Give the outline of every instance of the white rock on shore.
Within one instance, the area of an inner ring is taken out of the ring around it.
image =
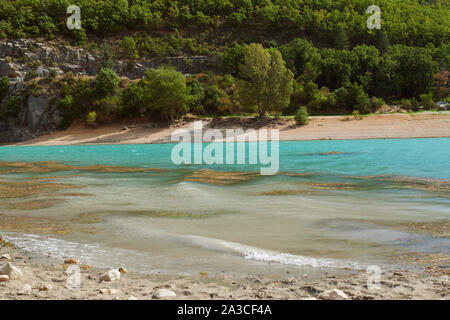
[[[32,290],[31,286],[29,284],[25,284],[20,290],[19,288],[18,294],[21,295],[30,295]]]
[[[1,259],[9,260],[13,260],[12,259],[11,255],[7,254],[3,254],[1,257]]]
[[[9,281],[9,276],[7,275],[0,275],[0,282],[5,282]]]
[[[158,299],[166,297],[175,297],[176,295],[173,291],[166,289],[158,289],[153,295],[152,297],[156,299]]]
[[[334,288],[335,289],[325,291],[318,296],[318,298],[325,300],[344,300],[348,299],[348,296],[342,291],[338,289]]]
[[[111,269],[113,270],[110,270],[101,275],[100,280],[101,281],[106,281],[108,282],[118,280],[120,279],[120,275],[121,275],[120,271],[116,269]]]
[[[21,270],[12,264],[8,262],[0,268],[0,275],[6,275],[8,276],[10,280],[17,280],[21,278],[23,274]]]

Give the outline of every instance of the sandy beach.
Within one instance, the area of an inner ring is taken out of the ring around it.
[[[80,288],[72,289],[68,288],[68,279],[74,274],[69,272],[74,265],[66,263],[62,260],[44,264],[37,262],[36,258],[14,247],[0,247],[0,268],[8,263],[13,265],[23,273],[19,278],[0,283],[0,299],[17,300],[27,299],[40,300],[56,299],[71,300],[85,299],[104,300],[135,300],[174,299],[178,300],[195,299],[248,299],[252,300],[265,299],[316,300],[362,300],[385,299],[449,299],[449,276],[441,274],[420,274],[403,270],[385,272],[381,274],[379,288],[368,288],[367,281],[370,275],[363,270],[346,272],[339,275],[325,274],[321,279],[310,279],[308,274],[296,278],[281,274],[279,279],[269,279],[258,276],[239,278],[224,274],[210,278],[206,272],[193,277],[174,277],[159,275],[145,275],[135,274],[131,269],[121,273],[120,279],[112,281],[100,281],[101,275],[108,270],[92,268],[79,261],[77,265],[80,270]],[[158,297],[158,289],[168,289],[176,295],[171,297]]]
[[[385,114],[366,116],[359,120],[352,117],[338,116],[323,116],[311,117],[308,125],[297,127],[293,120],[281,120],[274,126],[280,130],[280,141],[295,140],[335,140],[360,139],[421,138],[450,137],[450,112],[441,112],[439,113],[395,114]],[[170,142],[171,134],[174,130],[182,128],[192,130],[193,121],[183,121],[169,128],[147,128],[144,122],[137,123],[131,122],[100,126],[96,128],[89,128],[82,124],[74,125],[67,130],[54,132],[16,145],[34,146],[59,145],[113,144],[135,144],[166,143]],[[229,127],[226,122],[222,123],[221,128],[235,128],[240,126],[235,120]],[[203,119],[204,128],[211,126],[211,119]]]

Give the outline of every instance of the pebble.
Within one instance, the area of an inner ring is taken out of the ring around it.
[[[111,269],[113,270],[110,270],[101,275],[100,280],[101,281],[106,281],[108,282],[118,280],[120,279],[120,271],[116,269]]]
[[[103,294],[113,295],[118,293],[118,290],[117,289],[105,288],[104,289],[100,289],[100,293]]]
[[[7,263],[3,265],[0,269],[0,275],[8,275],[9,279],[13,280],[17,280],[21,278],[23,274],[21,270],[12,264],[8,262]]]
[[[29,284],[25,284],[18,292],[19,295],[30,295],[32,290],[31,286]]]
[[[158,289],[153,295],[152,297],[156,299],[158,299],[166,297],[175,297],[176,295],[173,291],[166,289]]]
[[[69,259],[65,259],[64,262],[64,263],[69,264],[78,264],[79,261],[77,259],[71,258],[67,258]]]
[[[118,269],[120,273],[122,273],[127,274],[128,272],[129,271],[125,268],[122,267]]]
[[[11,255],[7,254],[3,254],[1,257],[1,259],[9,260],[13,260],[12,259]]]
[[[335,289],[325,291],[318,296],[318,298],[325,300],[344,300],[348,299],[348,296],[342,291],[338,289],[334,288]]]
[[[46,284],[42,285],[39,289],[39,291],[49,291],[53,290],[53,287],[49,284]]]
[[[9,281],[9,276],[7,275],[0,275],[0,282],[5,282]]]
[[[127,299],[130,300],[138,300],[138,298],[134,296],[131,296]]]

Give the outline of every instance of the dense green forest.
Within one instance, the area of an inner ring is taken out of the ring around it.
[[[365,24],[371,13],[365,12],[374,0],[107,0],[0,0],[0,38],[44,37],[48,39],[65,39],[75,44],[103,51],[104,55],[119,56],[133,62],[143,58],[187,55],[203,55],[216,57],[218,73],[181,77],[167,68],[148,72],[143,80],[120,86],[118,79],[104,71],[98,77],[111,81],[114,88],[101,91],[98,85],[99,79],[75,85],[61,99],[61,104],[67,108],[77,104],[76,97],[88,104],[81,113],[96,110],[102,112],[98,106],[114,106],[114,115],[142,115],[156,109],[152,107],[158,105],[159,114],[171,120],[186,112],[223,115],[258,111],[258,106],[246,103],[244,88],[248,88],[249,77],[245,70],[249,44],[258,43],[268,50],[275,62],[276,52],[280,52],[283,62],[292,74],[292,90],[287,90],[290,98],[278,108],[268,108],[267,111],[292,115],[303,106],[312,114],[349,113],[356,109],[361,113],[373,112],[385,102],[400,104],[406,109],[435,108],[435,101],[449,99],[450,29],[450,2],[445,0],[378,0],[376,4],[381,10],[381,30],[369,30]],[[69,30],[66,26],[66,8],[73,3],[81,8],[82,30]],[[176,112],[160,109],[166,103],[151,92],[165,90],[176,90],[181,103],[173,107]],[[157,73],[174,82],[174,86],[161,87],[154,80]],[[87,99],[83,93],[96,91],[95,98]],[[105,62],[105,67],[113,69],[114,63]],[[78,88],[83,92],[72,92]]]

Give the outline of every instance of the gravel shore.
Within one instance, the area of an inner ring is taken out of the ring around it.
[[[248,299],[252,300],[265,299],[313,300],[318,299],[332,300],[341,299],[347,300],[384,299],[449,299],[449,276],[444,274],[422,274],[404,270],[390,271],[381,274],[379,288],[367,288],[367,280],[371,276],[364,271],[352,271],[339,275],[325,275],[319,280],[310,280],[307,274],[297,278],[268,279],[260,277],[234,278],[230,276],[210,277],[205,273],[190,277],[174,277],[158,275],[144,275],[136,274],[131,270],[115,270],[108,274],[109,270],[93,268],[79,263],[75,258],[50,264],[37,263],[25,253],[11,246],[1,246],[0,251],[0,270],[7,269],[6,264],[14,269],[9,280],[0,283],[0,299],[15,300],[29,299],[38,300],[54,299],[85,300],[106,300],[197,299]],[[121,277],[112,281],[100,281],[112,275]],[[79,270],[80,287],[76,289],[77,283],[77,270]],[[17,268],[21,274],[17,277]]]

